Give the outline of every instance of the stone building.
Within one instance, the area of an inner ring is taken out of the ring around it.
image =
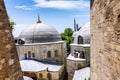
[[[45,24],[40,21],[39,17],[38,15],[38,20],[36,24],[31,25],[23,30],[19,36],[19,37],[16,44],[17,50],[19,57],[21,65],[22,70],[25,76],[28,76],[36,80],[39,80],[37,79],[41,78],[41,80],[63,80],[63,78],[65,74],[65,64],[66,60],[65,58],[66,46],[64,40],[63,42],[59,34],[56,29],[50,26]],[[33,64],[34,64],[39,67],[38,68],[36,71],[35,66],[28,67]],[[54,69],[51,69],[52,66]],[[43,65],[44,67],[44,68],[42,67]],[[57,67],[57,71],[56,69]],[[55,71],[53,70],[55,69]]]
[[[89,68],[90,64],[90,23],[86,23],[88,24],[83,25],[80,30],[73,33],[73,36],[74,40],[72,44],[71,45],[71,53],[67,58],[67,68],[68,76],[68,80],[72,80],[73,78],[73,76],[76,70],[80,70],[80,69],[88,66]]]
[[[90,67],[86,67],[84,68],[83,68],[79,70],[75,70],[74,77],[73,75],[73,80],[90,80]]]
[[[50,62],[41,60],[37,60],[29,59],[30,60],[26,59],[28,60],[21,60],[20,62],[21,66],[24,76],[28,76],[32,78],[34,80],[64,80],[63,77],[65,73],[64,70],[64,64],[60,63]]]
[[[4,0],[0,0],[0,80],[23,80],[22,74],[20,66],[18,57],[15,45],[14,46],[14,41],[10,27],[10,25],[7,14],[4,3]]]
[[[91,80],[120,80],[120,0],[91,0],[91,54]]]

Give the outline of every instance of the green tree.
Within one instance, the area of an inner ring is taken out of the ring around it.
[[[15,25],[17,24],[8,17],[10,22],[10,27],[13,32],[14,29],[14,25]]]
[[[90,78],[87,79],[90,80]]]
[[[62,40],[65,40],[66,41],[67,51],[68,52],[70,52],[70,45],[73,41],[72,34],[73,34],[73,30],[70,28],[66,28],[62,34],[61,32],[61,36]]]
[[[16,23],[12,21],[10,21],[10,27],[13,32],[14,29],[14,25],[16,25]]]

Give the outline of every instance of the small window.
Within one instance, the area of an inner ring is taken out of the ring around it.
[[[76,58],[78,58],[78,53],[75,53],[74,56]]]
[[[15,39],[14,42],[17,43],[18,41],[19,40]]]
[[[48,51],[47,53],[47,57],[50,58],[51,56],[51,51]]]
[[[27,53],[24,54],[25,59],[27,59]]]
[[[81,64],[78,64],[77,69],[78,67],[78,70],[82,68]]]
[[[37,80],[37,75],[34,73],[32,73],[30,74],[32,79],[35,80]]]
[[[25,41],[21,39],[19,39],[18,42],[18,44],[22,45],[25,44]]]
[[[55,50],[55,57],[58,57],[58,50]]]
[[[41,78],[44,76],[40,73],[39,76]]]
[[[85,56],[84,52],[81,52],[80,57],[81,58],[85,58]]]
[[[35,57],[35,53],[32,53],[32,57]]]
[[[47,75],[48,80],[52,80],[51,74],[49,72]]]
[[[31,55],[31,51],[28,51],[28,56],[30,59]]]
[[[78,44],[83,44],[83,37],[79,36],[78,39]]]

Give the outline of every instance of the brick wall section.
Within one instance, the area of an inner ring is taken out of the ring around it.
[[[91,80],[120,80],[120,0],[92,0],[91,13]]]
[[[15,45],[14,46],[14,41],[9,25],[8,17],[6,11],[4,4],[4,0],[0,0],[0,80],[23,80],[22,74],[20,66],[18,59],[18,58]]]

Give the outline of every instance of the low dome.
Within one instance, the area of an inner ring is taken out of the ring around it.
[[[74,43],[83,44],[90,44],[90,22],[87,23],[80,28],[80,30],[73,33],[74,41]]]
[[[48,25],[38,22],[37,24],[30,25],[30,26],[23,30],[19,36],[19,39],[23,40],[24,41],[26,42],[24,43],[39,43],[52,42],[61,41],[61,38],[59,34],[56,29]]]

